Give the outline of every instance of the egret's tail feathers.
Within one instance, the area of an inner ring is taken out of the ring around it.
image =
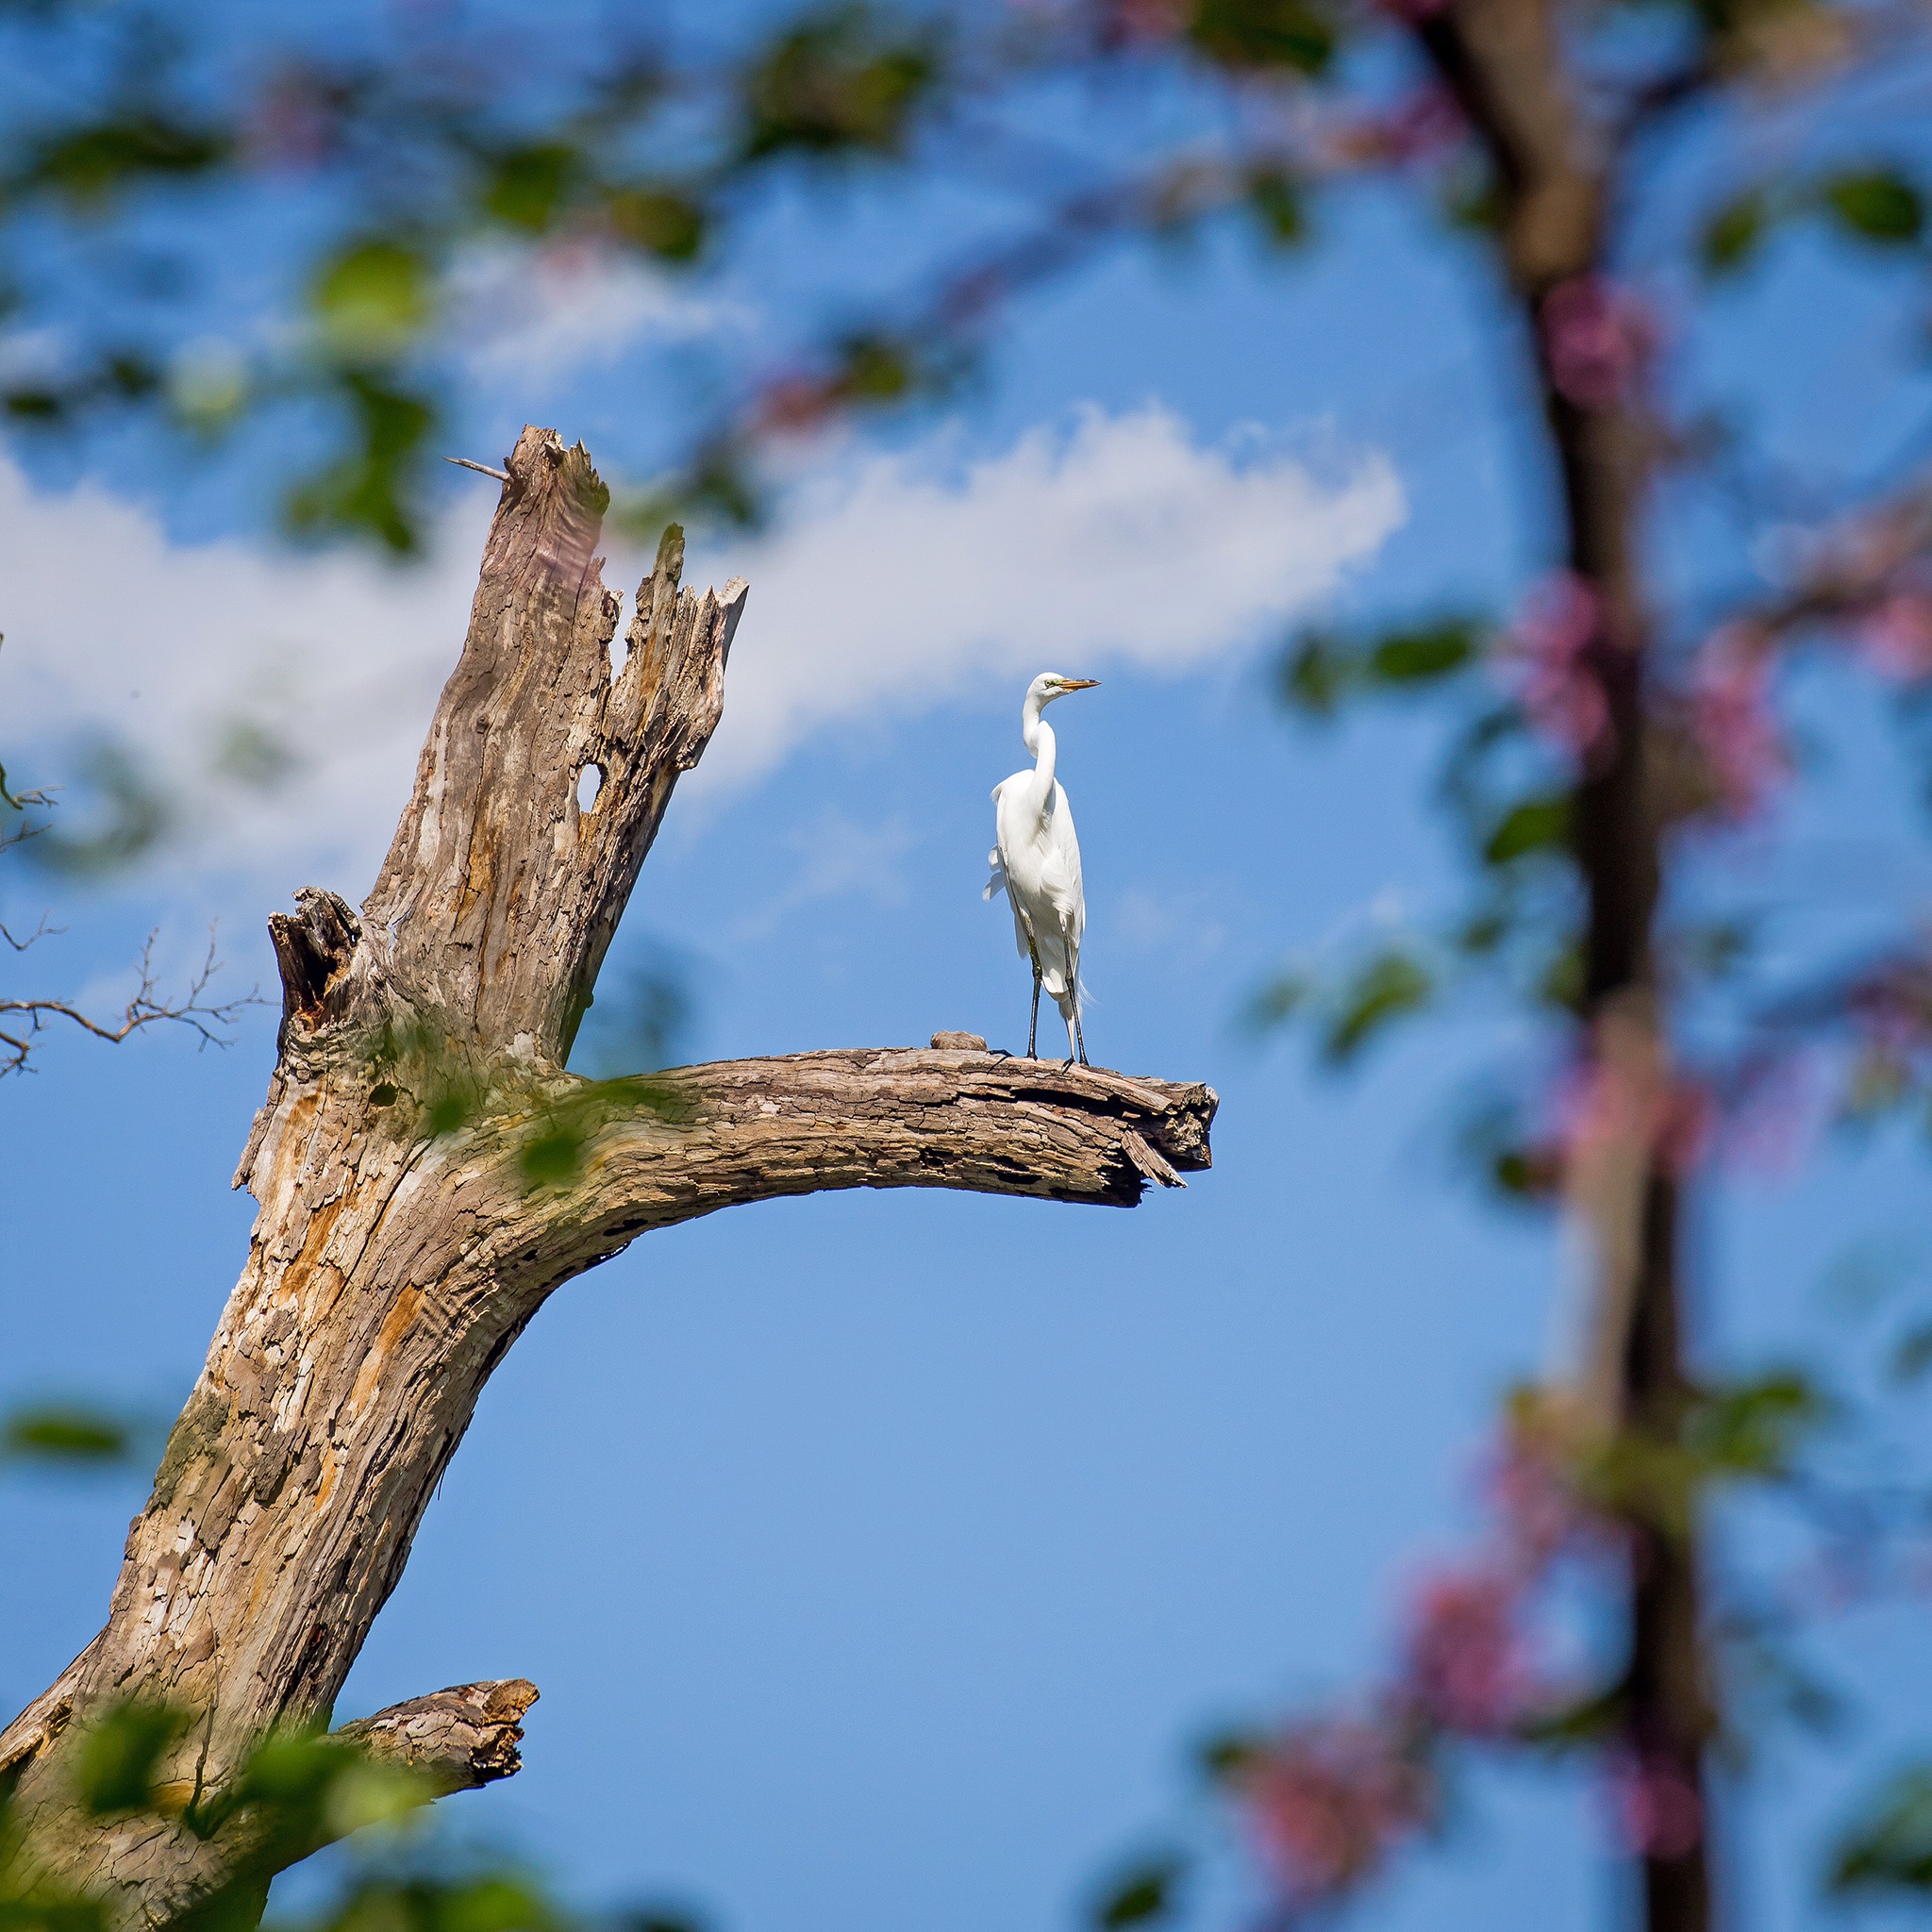
[[[997,848],[988,854],[988,861],[991,868],[991,875],[983,891],[983,899],[989,900],[1007,890],[1008,880]]]

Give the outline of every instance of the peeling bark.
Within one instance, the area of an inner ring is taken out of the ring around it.
[[[680,587],[682,541],[671,532],[639,591],[623,670],[612,677],[608,651],[620,608],[593,557],[606,494],[584,451],[531,427],[511,455],[461,658],[440,701],[391,853],[359,915],[335,894],[308,890],[270,924],[285,991],[277,1062],[235,1176],[260,1204],[247,1260],[128,1541],[106,1627],[70,1669],[0,1736],[0,1770],[15,1777],[23,1861],[111,1899],[124,1922],[158,1926],[216,1889],[247,1853],[245,1823],[201,1839],[162,1820],[95,1821],[75,1807],[65,1764],[91,1714],[128,1696],[168,1700],[198,1714],[165,1774],[217,1799],[269,1726],[327,1717],[492,1370],[552,1291],[647,1231],[744,1202],[841,1187],[940,1187],[1120,1206],[1208,1163],[1212,1091],[991,1056],[970,1035],[924,1050],[831,1052],[694,1068],[629,1082],[588,1082],[560,1071],[602,960],[679,774],[697,762],[717,723],[743,582],[698,596]],[[515,1771],[517,1722],[536,1690],[515,1680],[435,1693],[348,1726],[345,1735],[460,1790]],[[592,809],[578,808],[578,779],[589,764],[603,774]]]

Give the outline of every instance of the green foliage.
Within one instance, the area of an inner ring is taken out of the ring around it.
[[[67,875],[99,878],[122,870],[145,855],[174,824],[175,812],[167,796],[136,755],[124,745],[103,738],[88,747],[78,761],[79,775],[92,797],[92,815],[75,830],[63,824],[37,838],[25,850],[39,863]]]
[[[501,225],[537,234],[549,228],[559,208],[584,174],[583,158],[575,147],[561,142],[548,142],[514,149],[497,158],[481,198],[486,211]]]
[[[1478,645],[1474,626],[1465,621],[1450,621],[1424,627],[1392,631],[1374,643],[1367,655],[1367,675],[1372,681],[1390,686],[1405,686],[1433,682],[1464,669],[1477,657]]]
[[[1303,0],[1194,0],[1187,32],[1192,44],[1216,63],[1238,71],[1286,68],[1308,76],[1320,75],[1328,68],[1338,41],[1333,26]]]
[[[1786,1369],[1752,1380],[1710,1388],[1690,1412],[1685,1432],[1686,1444],[1706,1470],[1713,1474],[1774,1478],[1788,1474],[1806,1439],[1831,1417],[1833,1407],[1804,1373]]]
[[[1617,1514],[1647,1522],[1674,1536],[1688,1535],[1700,1494],[1707,1489],[1737,1481],[1781,1482],[1791,1475],[1807,1441],[1834,1412],[1833,1407],[1804,1374],[1782,1370],[1753,1380],[1711,1386],[1686,1402],[1673,1425],[1627,1427],[1593,1456],[1579,1474],[1583,1487],[1601,1506]]]
[[[1224,1784],[1240,1777],[1244,1771],[1265,1749],[1265,1740],[1257,1733],[1244,1730],[1227,1730],[1211,1733],[1195,1746],[1194,1757],[1201,1774],[1212,1783]]]
[[[11,1461],[98,1467],[125,1461],[135,1450],[137,1427],[125,1419],[95,1407],[65,1404],[26,1406],[0,1417],[0,1463]]]
[[[1336,713],[1353,680],[1353,660],[1342,646],[1328,635],[1316,633],[1304,637],[1282,658],[1279,673],[1279,694],[1285,705],[1308,716],[1326,719]]]
[[[557,1932],[569,1923],[563,1911],[530,1882],[507,1874],[486,1873],[452,1879],[426,1874],[404,1879],[381,1874],[367,1874],[324,1919],[312,1922],[302,1932]]]
[[[1524,858],[1549,853],[1567,854],[1572,847],[1573,800],[1569,791],[1524,799],[1509,808],[1497,824],[1482,848],[1483,863],[1493,868],[1507,867]]]
[[[1890,1375],[1895,1382],[1909,1383],[1920,1380],[1932,1366],[1932,1324],[1922,1324],[1914,1326],[1898,1339],[1890,1352]]]
[[[1139,1862],[1119,1874],[1104,1889],[1091,1912],[1090,1923],[1101,1932],[1117,1932],[1119,1928],[1151,1924],[1170,1916],[1177,1907],[1180,1883],[1186,1873],[1185,1861],[1173,1855],[1163,1855]]]
[[[1256,1031],[1265,1031],[1283,1024],[1304,1009],[1317,991],[1315,984],[1306,975],[1299,974],[1282,974],[1265,984],[1251,999],[1246,1015],[1247,1024]]]
[[[1307,632],[1291,643],[1279,662],[1277,689],[1283,704],[1307,716],[1324,719],[1336,713],[1344,700],[1352,695],[1427,690],[1454,677],[1479,662],[1484,647],[1483,628],[1472,618],[1446,618],[1427,624],[1397,627],[1367,641],[1352,641],[1325,632]]]
[[[173,119],[156,110],[136,108],[109,118],[71,126],[29,153],[8,186],[16,192],[36,190],[51,191],[77,209],[99,209],[137,181],[196,176],[215,169],[230,158],[233,144],[222,131],[188,121]]]
[[[1772,218],[1772,205],[1762,190],[1752,188],[1721,207],[1707,222],[1700,239],[1700,259],[1707,274],[1717,276],[1741,270],[1756,256],[1769,229]]]
[[[807,19],[768,43],[743,75],[741,153],[749,160],[792,152],[824,156],[856,151],[892,152],[903,146],[914,111],[934,88],[941,72],[939,44],[927,30],[910,31],[887,22],[863,5],[837,7]]]
[[[1518,1733],[1523,1742],[1557,1754],[1597,1747],[1614,1737],[1624,1721],[1628,1697],[1623,1684],[1613,1684],[1527,1720]]]
[[[842,399],[871,405],[890,404],[906,398],[921,382],[921,375],[915,352],[910,344],[879,333],[852,335],[839,345],[836,358],[839,372],[835,387]]]
[[[380,236],[353,241],[324,260],[310,280],[309,309],[330,351],[348,360],[385,359],[403,352],[428,323],[435,311],[434,272],[421,249],[396,238]]]
[[[350,370],[341,375],[336,388],[350,406],[351,451],[288,491],[283,517],[291,533],[309,538],[358,533],[372,534],[394,555],[412,554],[421,542],[410,485],[420,471],[423,447],[436,415],[432,405],[423,396],[365,371]]]
[[[1925,209],[1924,197],[1916,184],[1893,170],[1879,168],[1836,175],[1821,185],[1821,201],[1827,211],[1848,233],[1882,245],[1902,245],[1919,242],[1924,230]]]
[[[1932,1763],[1906,1767],[1873,1799],[1865,1818],[1849,1828],[1840,1839],[1830,1868],[1829,1888],[1841,1894],[1883,1892],[1932,1893]]]
[[[1301,184],[1294,177],[1279,168],[1269,167],[1256,171],[1249,178],[1245,202],[1266,240],[1278,246],[1291,246],[1307,241],[1308,234],[1306,203]]]
[[[1391,948],[1363,965],[1345,985],[1326,1020],[1320,1042],[1322,1057],[1333,1066],[1349,1064],[1391,1022],[1424,1008],[1436,988],[1432,974],[1410,952]]]
[[[77,1791],[84,1807],[97,1816],[159,1808],[157,1782],[164,1757],[189,1728],[190,1713],[171,1705],[127,1700],[109,1708],[85,1734],[76,1756],[75,1774]]]
[[[703,208],[689,194],[663,185],[630,185],[610,190],[604,201],[611,229],[620,239],[648,254],[668,261],[682,262],[695,258],[704,244],[708,224]]]

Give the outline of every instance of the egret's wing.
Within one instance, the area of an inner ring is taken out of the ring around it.
[[[1008,890],[1008,877],[999,851],[996,847],[987,855],[991,874],[983,890],[983,898],[990,901],[992,897]]]
[[[1084,931],[1084,891],[1080,852],[1071,807],[1063,788],[1055,786],[1054,808],[1044,828],[1049,850],[1046,870],[1051,881],[1055,902],[1063,928],[1070,937],[1072,951],[1076,955]]]

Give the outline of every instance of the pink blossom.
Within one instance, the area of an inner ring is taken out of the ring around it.
[[[1601,601],[1592,585],[1568,571],[1551,574],[1529,591],[1507,641],[1524,667],[1519,699],[1531,720],[1546,735],[1580,757],[1604,741],[1609,728],[1608,707],[1601,680],[1589,660],[1601,628]]]
[[[1556,1101],[1560,1164],[1566,1174],[1589,1171],[1607,1158],[1632,1152],[1655,1160],[1664,1171],[1682,1176],[1705,1159],[1712,1141],[1716,1114],[1715,1100],[1706,1083],[1673,1074],[1663,1055],[1650,1041],[1616,1039],[1600,1043],[1600,1050],[1559,1085]]]
[[[1789,768],[1782,739],[1770,701],[1768,656],[1758,636],[1746,625],[1726,625],[1714,634],[1699,654],[1691,692],[1690,729],[1715,783],[1723,814],[1740,823],[1757,815]]]
[[[1581,1519],[1574,1493],[1545,1446],[1524,1426],[1518,1423],[1508,1427],[1501,1452],[1493,1458],[1486,1485],[1509,1559],[1524,1581],[1534,1581],[1577,1536]]]
[[[1917,588],[1893,591],[1865,618],[1857,633],[1864,656],[1880,674],[1907,682],[1932,675],[1932,594]]]
[[[1550,379],[1560,393],[1581,409],[1605,410],[1622,401],[1656,345],[1656,330],[1647,310],[1632,293],[1597,275],[1585,274],[1559,283],[1545,295],[1539,316]]]
[[[339,108],[321,78],[302,67],[291,65],[273,75],[251,104],[242,142],[249,158],[257,167],[304,170],[321,163],[336,141]]]
[[[1453,97],[1440,86],[1423,85],[1386,111],[1367,114],[1344,125],[1333,139],[1338,158],[1347,163],[1400,165],[1427,159],[1457,144],[1466,132],[1466,125]]]
[[[1103,0],[1101,11],[1101,33],[1104,43],[1114,47],[1156,44],[1178,39],[1186,30],[1190,10],[1183,0]]]
[[[1482,1738],[1505,1733],[1523,1718],[1534,1702],[1534,1676],[1521,1623],[1524,1585],[1520,1578],[1491,1568],[1441,1572],[1422,1585],[1412,1607],[1402,1677],[1402,1687],[1422,1717],[1437,1728]]]
[[[1337,1897],[1374,1874],[1396,1840],[1427,1822],[1432,1795],[1426,1772],[1390,1726],[1362,1719],[1328,1718],[1294,1725],[1253,1759],[1241,1774],[1241,1800],[1252,1830],[1291,1910]]]
[[[1727,1158],[1775,1179],[1794,1179],[1827,1116],[1825,1098],[1816,1065],[1799,1055],[1780,1053],[1745,1065],[1728,1096],[1723,1139]]]
[[[1449,4],[1449,0],[1378,0],[1384,11],[1398,20],[1410,24],[1418,24],[1444,11]]]
[[[1648,1756],[1620,1764],[1613,1774],[1611,1791],[1623,1837],[1632,1850],[1649,1857],[1671,1858],[1682,1857],[1698,1844],[1704,1834],[1704,1805],[1695,1783],[1681,1768],[1660,1757]]]

